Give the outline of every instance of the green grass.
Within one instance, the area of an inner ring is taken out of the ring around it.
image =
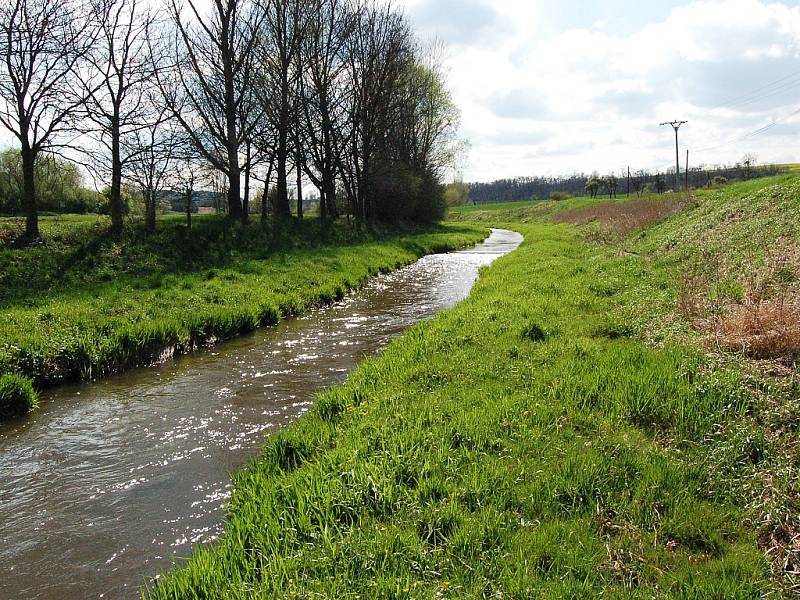
[[[675,216],[654,229],[632,239],[628,245],[633,251],[655,255],[668,255],[678,262],[699,257],[713,255],[740,262],[747,259],[761,257],[778,241],[784,239],[800,243],[800,177],[791,174],[731,184],[717,189],[695,191],[697,201],[691,210]]]
[[[796,515],[798,455],[777,443],[771,426],[794,432],[800,411],[797,392],[746,376],[737,360],[722,362],[678,333],[673,312],[681,270],[690,256],[748,254],[736,248],[754,232],[768,240],[796,230],[790,221],[800,205],[800,178],[787,177],[741,184],[700,194],[696,206],[620,241],[593,243],[575,226],[544,223],[537,204],[528,215],[513,207],[485,213],[480,221],[514,228],[527,237],[520,249],[484,270],[470,298],[429,322],[413,327],[380,357],[365,362],[343,386],[323,393],[309,415],[267,440],[261,457],[236,475],[223,537],[212,547],[199,547],[185,566],[167,574],[143,595],[150,599],[239,598],[760,598],[780,591],[759,543],[775,530],[775,521],[762,521],[757,503]],[[764,498],[764,481],[784,503]],[[781,403],[780,417],[766,413],[765,406]]]
[[[467,214],[475,212],[494,211],[501,211],[520,208],[527,208],[539,205],[545,201],[537,200],[531,200],[529,201],[516,201],[497,203],[475,205],[471,204],[449,207],[448,212],[449,216]]]
[[[0,373],[13,373],[32,378],[39,387],[80,378],[93,378],[158,359],[165,352],[179,352],[276,322],[283,317],[303,312],[309,306],[339,299],[373,275],[408,263],[425,254],[475,243],[488,233],[485,227],[465,225],[362,228],[342,222],[325,228],[316,221],[295,222],[285,229],[281,240],[273,240],[271,231],[255,223],[246,229],[213,216],[196,219],[193,229],[188,232],[178,219],[162,219],[157,236],[147,236],[140,226],[131,225],[120,239],[108,235],[105,217],[55,217],[42,219],[43,246],[18,250],[0,249]],[[0,229],[14,227],[15,221],[3,220]]]
[[[35,409],[38,405],[38,395],[36,391],[33,387],[30,380],[22,376],[11,374],[3,374],[0,378],[0,418],[13,417],[25,414]]]
[[[497,218],[501,213],[507,220],[510,216],[514,222],[519,215],[536,216],[548,215],[567,210],[578,209],[601,202],[624,202],[629,199],[622,193],[615,198],[611,198],[607,195],[601,194],[594,198],[587,196],[581,196],[560,200],[540,200],[518,201],[449,207],[448,215],[450,219],[459,221],[468,220],[485,220],[491,217]]]

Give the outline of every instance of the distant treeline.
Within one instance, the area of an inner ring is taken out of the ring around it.
[[[564,177],[522,177],[498,180],[490,183],[470,183],[468,202],[478,204],[544,199],[550,198],[553,193],[564,193],[579,196],[587,194],[587,184],[593,179],[604,179],[601,175],[580,173]],[[777,165],[754,166],[743,163],[732,166],[698,167],[689,169],[688,180],[690,188],[706,187],[715,183],[775,175],[781,173],[781,167]],[[666,172],[652,172],[641,170],[630,173],[630,193],[656,192],[661,193],[671,190],[675,187],[675,179],[674,170]],[[613,175],[618,181],[617,194],[624,194],[628,192],[627,172]],[[685,174],[681,173],[681,186],[684,186]],[[605,191],[601,185],[600,194]]]

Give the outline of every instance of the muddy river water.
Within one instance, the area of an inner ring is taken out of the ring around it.
[[[194,544],[211,542],[222,533],[223,506],[230,489],[230,474],[256,454],[265,436],[304,414],[320,390],[342,382],[364,356],[375,354],[407,327],[457,303],[468,295],[481,267],[516,248],[523,239],[517,233],[494,229],[488,240],[467,251],[426,256],[408,267],[376,278],[340,302],[204,351],[197,352],[152,368],[134,370],[102,381],[59,387],[43,395],[42,409],[27,419],[0,426],[0,599],[39,599],[138,598],[140,586],[181,558],[190,556]]]

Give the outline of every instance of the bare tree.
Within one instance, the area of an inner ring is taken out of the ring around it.
[[[152,117],[145,89],[151,81],[154,66],[159,62],[149,55],[154,46],[149,43],[149,35],[155,24],[153,16],[140,8],[138,0],[109,0],[103,7],[104,12],[97,43],[87,57],[92,67],[84,73],[84,87],[87,98],[86,113],[93,124],[96,141],[101,150],[93,162],[103,176],[110,179],[109,203],[113,231],[120,231],[123,224],[123,211],[121,196],[123,169],[135,156],[122,152],[125,147],[121,140],[147,126],[147,120]],[[135,143],[132,150],[137,150]]]
[[[265,33],[260,37],[259,61],[263,66],[263,81],[257,90],[261,103],[275,133],[274,154],[276,177],[275,207],[273,216],[276,225],[290,215],[288,191],[288,164],[290,160],[292,136],[292,128],[296,123],[293,108],[293,97],[302,68],[298,68],[298,60],[307,25],[308,5],[304,0],[265,0]]]
[[[174,123],[169,120],[163,111],[152,118],[148,125],[137,129],[122,140],[123,151],[131,158],[126,162],[123,174],[127,180],[140,188],[145,205],[145,219],[146,229],[151,232],[155,231],[156,223],[156,209],[159,197],[168,182],[171,171],[179,154],[181,139]]]
[[[5,0],[0,6],[0,123],[16,137],[19,143],[23,168],[23,207],[26,218],[26,237],[32,240],[39,239],[37,196],[34,175],[36,159],[44,151],[57,151],[69,142],[64,140],[64,135],[74,133],[78,110],[86,99],[75,91],[81,89],[77,82],[78,63],[84,59],[96,36],[96,17],[91,5],[70,0]]]
[[[748,181],[751,178],[753,170],[757,162],[757,158],[755,154],[751,153],[746,153],[742,158],[741,163],[743,170],[743,178]]]
[[[175,163],[179,163],[180,166],[175,176],[177,185],[175,191],[183,197],[187,229],[192,229],[192,215],[194,203],[194,193],[199,182],[200,183],[203,170],[191,153],[185,153],[181,158],[176,157]]]
[[[352,87],[348,85],[345,55],[348,39],[353,33],[358,21],[358,10],[343,0],[308,0],[310,9],[306,36],[301,47],[301,62],[304,66],[304,75],[298,79],[298,91],[297,95],[298,117],[297,130],[305,142],[297,158],[311,182],[320,192],[320,218],[336,217],[336,173],[346,147],[346,134],[350,127],[348,123]]]
[[[376,159],[392,120],[397,86],[404,69],[413,56],[412,37],[406,19],[390,7],[371,3],[359,10],[357,23],[348,39],[346,57],[350,82],[352,88],[350,112],[351,116],[351,131],[347,134],[349,148],[340,162],[340,171],[348,195],[352,213],[360,220],[370,219],[373,215],[373,193]]]
[[[254,113],[260,110],[254,99],[253,71],[256,34],[262,24],[264,12],[246,0],[213,0],[210,15],[201,14],[196,0],[188,0],[188,10],[176,0],[171,0],[169,9],[175,29],[174,43],[175,61],[169,75],[159,73],[157,79],[165,103],[204,159],[227,177],[227,203],[231,218],[243,218],[241,197],[242,147],[245,140],[251,140],[261,121]]]

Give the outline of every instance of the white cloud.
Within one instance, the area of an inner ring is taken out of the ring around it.
[[[697,150],[741,137],[777,118],[789,125],[800,122],[800,116],[785,119],[800,102],[800,8],[783,3],[754,0],[701,0],[675,7],[665,18],[640,26],[635,32],[622,35],[609,25],[621,18],[619,14],[605,15],[585,26],[552,31],[545,19],[544,0],[529,2],[491,2],[493,15],[477,36],[462,35],[449,60],[452,92],[463,111],[463,126],[473,146],[465,178],[483,180],[516,175],[616,169],[629,165],[633,168],[663,168],[672,163],[671,132],[657,126],[660,121],[681,118],[691,121],[680,133],[687,146]],[[763,161],[794,159],[795,129],[774,127],[762,135],[709,150],[694,158],[709,163],[736,161],[744,152],[755,152]],[[792,74],[796,75],[736,104],[720,107],[724,102]],[[432,0],[409,1],[409,14],[414,18]],[[580,12],[579,3],[562,3],[564,11]],[[427,21],[422,28],[429,35],[436,31],[436,22]]]

